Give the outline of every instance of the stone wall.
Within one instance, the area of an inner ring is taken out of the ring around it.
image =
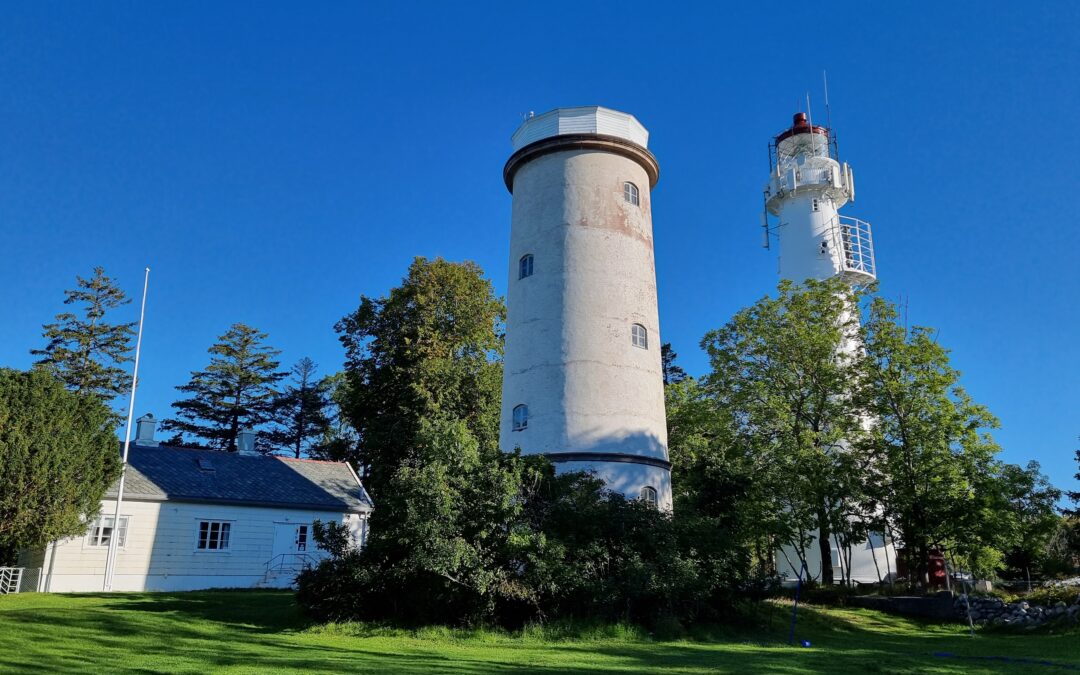
[[[1025,601],[1009,603],[997,598],[959,595],[954,601],[953,606],[956,618],[967,622],[969,602],[972,622],[981,625],[1027,627],[1033,628],[1050,623],[1080,623],[1080,596],[1070,605],[1062,600],[1050,606],[1032,605]]]

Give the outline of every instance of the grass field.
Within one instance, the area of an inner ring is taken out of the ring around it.
[[[811,640],[811,648],[787,647],[787,608],[781,605],[766,605],[758,616],[760,626],[694,631],[695,638],[663,642],[631,627],[615,626],[570,631],[547,628],[512,634],[431,628],[408,631],[351,624],[311,627],[299,614],[289,592],[218,592],[175,594],[52,595],[32,594],[0,597],[0,672],[102,672],[265,673],[269,672],[470,673],[532,672],[647,673],[992,673],[1080,671],[1080,632],[1019,634],[982,633],[971,639],[962,626],[925,624],[867,610],[802,608],[797,638]]]

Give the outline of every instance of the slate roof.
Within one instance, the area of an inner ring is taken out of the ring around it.
[[[125,499],[211,503],[272,507],[301,508],[364,513],[373,507],[373,503],[351,468],[346,463],[312,460],[300,460],[270,456],[248,456],[235,453],[164,446],[140,446],[132,444],[129,450],[129,461],[125,482]],[[106,496],[116,498],[115,484]]]

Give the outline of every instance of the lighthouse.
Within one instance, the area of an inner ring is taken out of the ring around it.
[[[765,212],[762,217],[765,247],[769,248],[771,235],[775,235],[779,249],[778,271],[780,278],[802,283],[808,279],[823,280],[838,277],[852,286],[865,286],[877,280],[877,273],[870,223],[838,213],[839,209],[856,198],[852,167],[839,161],[836,141],[832,128],[813,125],[806,113],[796,113],[792,125],[775,136],[769,144],[770,176],[764,188]],[[855,582],[875,582],[881,579],[877,559],[896,560],[895,545],[881,534],[873,533],[867,541],[851,548],[850,560],[843,559],[834,547],[830,563],[837,578],[844,572]],[[791,564],[791,560],[806,559],[809,577],[818,578],[821,573],[819,559],[810,555],[797,556],[786,544],[775,558],[777,571],[793,580],[802,572]],[[847,334],[838,349],[849,354],[860,348],[857,334]],[[851,308],[852,318],[858,319],[855,309]]]
[[[775,234],[779,245],[779,277],[797,282],[810,278],[820,280],[840,276],[852,285],[865,285],[877,280],[870,224],[859,219],[839,215],[838,210],[855,197],[854,177],[850,165],[838,161],[836,141],[830,128],[812,125],[806,113],[796,113],[792,126],[775,136],[769,147],[771,176],[764,189],[765,213],[763,219],[765,247],[769,247],[769,234]],[[779,223],[770,227],[769,214],[778,217]]]
[[[668,459],[650,193],[658,180],[659,166],[647,147],[649,133],[634,116],[599,106],[556,109],[527,119],[512,136],[513,151],[502,172],[512,200],[505,353],[500,442],[503,450],[546,455],[560,472],[589,471],[602,478],[609,489],[669,510],[671,506],[670,463]]]

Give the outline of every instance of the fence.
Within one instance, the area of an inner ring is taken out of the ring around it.
[[[0,594],[7,594],[23,592],[33,592],[38,591],[41,577],[41,568],[4,567],[0,567]]]

